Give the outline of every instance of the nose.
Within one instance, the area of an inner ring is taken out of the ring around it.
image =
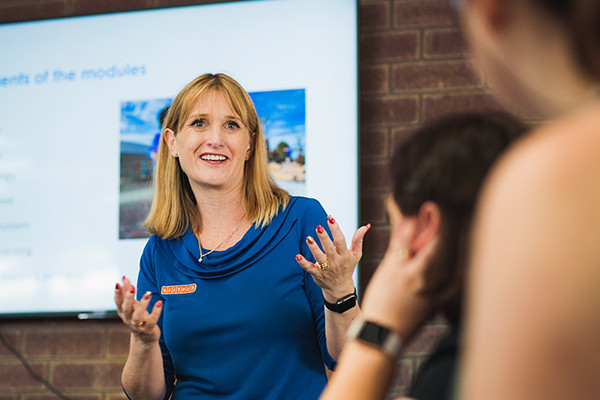
[[[209,129],[207,133],[207,144],[212,147],[215,148],[221,147],[223,144],[223,133],[219,126],[213,125],[209,128]]]

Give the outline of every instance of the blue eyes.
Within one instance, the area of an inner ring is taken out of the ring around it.
[[[192,127],[200,128],[204,128],[208,125],[207,121],[204,119],[195,119],[191,124]],[[237,122],[233,121],[227,121],[224,125],[225,128],[231,130],[236,130],[240,128],[240,126]]]

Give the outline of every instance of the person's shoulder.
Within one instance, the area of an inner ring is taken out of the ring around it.
[[[543,197],[551,196],[555,198],[570,197],[582,191],[600,190],[600,128],[600,107],[596,113],[582,111],[538,127],[521,140],[502,157],[490,176],[486,190],[500,202],[507,197],[523,200],[527,197],[534,200]]]
[[[323,210],[323,207],[317,199],[308,197],[300,196],[291,196],[289,206],[294,208],[298,212],[308,211]]]

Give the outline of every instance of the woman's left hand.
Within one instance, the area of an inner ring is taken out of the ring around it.
[[[353,272],[362,255],[363,238],[370,228],[370,224],[360,227],[353,236],[351,246],[347,248],[346,240],[338,225],[332,217],[327,217],[333,240],[329,236],[325,229],[320,225],[316,228],[316,233],[324,251],[320,249],[314,238],[309,236],[306,240],[311,253],[317,262],[312,263],[299,254],[295,258],[302,268],[312,275],[315,281],[323,291],[323,295],[328,301],[333,302],[354,291]]]

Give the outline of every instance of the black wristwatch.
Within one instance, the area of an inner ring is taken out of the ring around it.
[[[403,341],[399,334],[386,327],[374,322],[357,318],[348,329],[347,336],[350,340],[356,339],[383,352],[387,356],[393,360],[397,360],[401,354],[403,347]]]
[[[356,288],[353,293],[345,296],[340,299],[334,303],[329,303],[324,297],[324,303],[325,307],[332,311],[340,314],[356,306],[357,298]]]

